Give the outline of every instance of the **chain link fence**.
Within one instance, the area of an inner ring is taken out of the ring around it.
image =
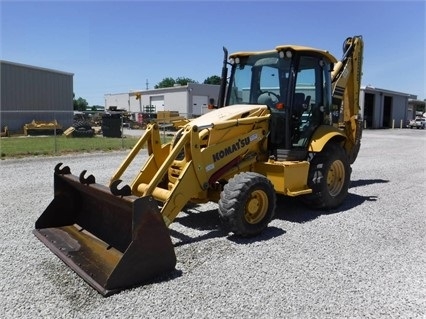
[[[0,152],[2,158],[31,155],[57,155],[72,152],[87,152],[100,151],[123,150],[132,148],[144,131],[140,129],[135,130],[123,122],[123,117],[120,113],[94,112],[83,112],[38,110],[40,111],[1,111],[1,129]]]

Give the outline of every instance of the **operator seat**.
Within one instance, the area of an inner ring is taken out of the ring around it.
[[[310,118],[309,111],[309,105],[311,97],[309,94],[306,98],[304,93],[295,93],[293,103],[293,110],[292,117],[293,121],[292,126],[293,124],[293,129],[292,142],[293,146],[300,146],[305,145],[307,140],[305,136],[307,132],[305,132],[309,126]],[[307,117],[302,117],[303,113],[307,115]]]
[[[293,114],[298,115],[296,116],[301,116],[302,113],[308,110],[309,105],[311,97],[309,94],[306,98],[304,93],[295,93],[294,97],[293,106]]]

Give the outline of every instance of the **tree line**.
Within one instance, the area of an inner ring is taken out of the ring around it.
[[[192,79],[185,77],[178,77],[175,79],[171,77],[167,77],[154,86],[155,89],[162,88],[172,87],[176,85],[180,85],[184,86],[188,84],[189,83],[200,83]],[[216,75],[214,75],[207,78],[203,81],[203,84],[209,84],[220,85],[221,78]]]

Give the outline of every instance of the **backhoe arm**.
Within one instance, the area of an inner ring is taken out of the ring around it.
[[[338,109],[342,107],[340,114],[341,122],[338,126],[343,126],[348,140],[345,146],[347,153],[352,164],[355,160],[359,150],[362,133],[362,119],[358,117],[360,112],[360,104],[359,99],[362,73],[363,51],[363,40],[361,36],[355,36],[344,41],[344,54],[341,60],[335,65],[331,75],[332,83],[332,94],[333,108]]]

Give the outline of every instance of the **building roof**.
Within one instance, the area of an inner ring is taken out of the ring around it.
[[[365,86],[361,86],[361,90],[373,92],[377,92],[390,94],[394,95],[405,96],[409,98],[410,99],[417,99],[417,96],[409,93],[406,93],[395,91],[379,88],[369,85]]]
[[[173,92],[177,92],[182,91],[189,90],[192,88],[201,87],[212,86],[219,87],[219,85],[209,84],[191,83],[186,84],[188,85],[176,85],[172,87],[159,88],[155,89],[143,90],[133,90],[129,92],[129,96],[135,96],[138,94],[148,95],[161,94]]]
[[[69,72],[61,71],[53,69],[41,67],[30,65],[19,63],[4,60],[0,60],[0,64],[8,64],[14,66],[30,69],[39,70],[48,72],[59,73],[61,74],[73,76],[75,74]]]

